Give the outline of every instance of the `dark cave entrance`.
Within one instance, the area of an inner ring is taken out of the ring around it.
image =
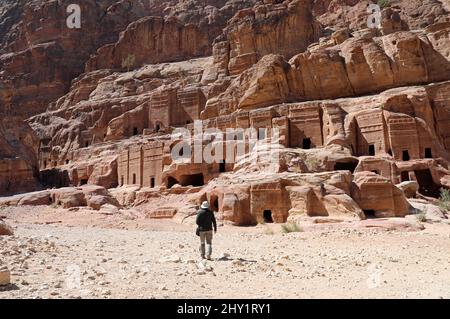
[[[226,162],[224,161],[222,162],[220,162],[219,165],[219,172],[222,173],[226,172]]]
[[[200,174],[185,175],[181,176],[180,179],[180,184],[183,186],[187,186],[191,185],[195,187],[196,186],[203,186],[204,184],[204,177],[202,173],[198,173]]]
[[[88,181],[87,179],[81,179],[79,183],[81,187],[82,186],[85,185],[89,182]]]
[[[273,223],[272,211],[270,210],[264,210],[263,215],[263,219],[265,223]]]
[[[402,171],[401,174],[401,182],[410,181],[409,172],[407,171]]]
[[[138,129],[139,128],[135,127],[133,129],[133,136],[139,135],[138,134]]]
[[[425,158],[429,159],[433,158],[432,153],[432,149],[430,148],[425,148]]]
[[[302,148],[305,149],[311,149],[312,145],[312,142],[310,138],[303,138],[302,144]]]
[[[167,188],[172,188],[175,184],[179,184],[178,180],[177,180],[174,178],[170,176],[169,176],[167,180]]]
[[[428,168],[423,170],[416,170],[414,171],[417,181],[419,185],[419,193],[425,196],[437,198],[441,197],[440,196],[440,186],[434,183],[431,172]]]
[[[405,161],[409,161],[410,159],[409,151],[408,150],[404,150],[402,153],[402,160]]]
[[[355,170],[358,164],[358,162],[337,162],[336,164],[335,162],[334,169],[336,171],[347,171],[347,170],[353,173],[354,173]]]
[[[368,151],[369,155],[370,156],[374,156],[376,155],[375,146],[374,144],[370,144],[369,147]]]
[[[150,179],[150,187],[153,188],[155,187],[155,177],[152,176]]]
[[[375,210],[371,210],[370,209],[366,210],[363,210],[363,211],[365,215],[366,219],[371,219],[376,218],[376,217],[375,213],[376,214]]]

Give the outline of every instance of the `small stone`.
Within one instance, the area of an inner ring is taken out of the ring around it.
[[[219,257],[219,260],[225,260],[229,259],[230,255],[231,254],[226,253],[222,253]]]
[[[111,295],[111,291],[109,290],[102,290],[101,294],[104,296],[110,296]]]
[[[180,257],[176,255],[171,255],[173,256],[162,257],[164,258],[159,259],[159,262],[164,263],[168,263],[172,262],[173,263],[177,263],[181,262],[181,258]]]
[[[237,266],[243,266],[243,262],[241,260],[237,259],[238,260],[233,260],[232,263],[232,265]]]
[[[11,282],[11,275],[9,270],[0,270],[0,286],[7,285],[9,285]]]

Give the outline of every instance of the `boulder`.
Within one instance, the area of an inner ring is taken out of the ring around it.
[[[90,197],[87,201],[87,205],[95,210],[99,210],[105,206],[106,205],[107,205],[118,208],[120,205],[116,199],[110,196],[97,195]]]
[[[97,185],[84,185],[78,188],[84,193],[84,194],[87,199],[94,196],[107,196],[109,195],[107,189],[101,186]]]
[[[410,199],[409,201],[414,208],[415,210],[414,214],[419,214],[423,215],[423,216],[426,221],[435,222],[440,222],[444,221],[448,219],[444,211],[443,211],[437,206],[427,202],[427,201],[419,199]]]
[[[82,206],[86,206],[87,204],[84,192],[79,188],[74,188],[69,187],[65,188],[57,189],[52,191],[52,196],[54,200],[54,203],[65,208],[78,207]]]
[[[107,215],[111,215],[118,214],[120,211],[118,207],[110,204],[104,204],[100,207],[99,212]]]
[[[36,192],[25,194],[22,196],[18,203],[19,206],[31,205],[32,206],[49,205],[52,203],[52,199],[50,191],[43,191],[39,192]]]
[[[3,235],[10,236],[14,234],[12,228],[4,222],[0,220],[0,235]]]
[[[127,185],[125,186],[120,187],[113,189],[111,189],[110,192],[111,196],[115,198],[118,202],[120,205],[127,206],[131,205],[135,202],[136,198],[136,193],[140,190],[140,186],[132,185]]]
[[[419,185],[417,181],[406,181],[396,185],[399,189],[403,191],[403,192],[407,198],[414,198],[419,190]]]

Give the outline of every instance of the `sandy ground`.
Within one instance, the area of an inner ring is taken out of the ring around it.
[[[198,239],[193,232],[193,226],[183,225],[170,221],[128,218],[103,215],[92,212],[63,212],[54,208],[10,208],[0,211],[0,215],[15,229],[15,236],[0,236],[0,263],[11,269],[13,285],[0,288],[0,298],[450,298],[450,226],[446,224],[424,224],[425,231],[387,231],[374,228],[356,229],[352,227],[320,227],[301,232],[282,234],[279,225],[263,225],[252,227],[221,226],[214,240],[213,260],[204,262],[198,256]]]

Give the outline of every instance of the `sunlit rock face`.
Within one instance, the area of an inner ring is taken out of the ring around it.
[[[270,221],[279,223],[306,217],[329,217],[356,220],[372,217],[402,217],[414,211],[408,200],[437,198],[441,187],[450,187],[449,159],[450,139],[450,25],[448,1],[391,1],[379,11],[379,25],[371,26],[371,13],[367,10],[372,1],[277,0],[257,1],[122,1],[80,1],[81,29],[67,27],[69,1],[0,1],[0,194],[12,194],[52,187],[65,190],[68,205],[87,205],[96,209],[104,205],[139,205],[170,194],[180,199],[147,212],[153,218],[166,218],[186,214],[202,201],[207,199],[224,220],[241,226]],[[224,132],[229,129],[255,130],[256,141],[240,140],[239,134],[224,142],[218,137],[208,141],[204,132],[209,129]],[[173,154],[180,142],[218,158],[216,162],[196,161],[193,153],[183,153],[185,161],[176,161]],[[19,200],[9,199],[5,202],[40,204],[53,201],[44,190]],[[116,202],[107,193],[88,198],[79,188],[86,184],[111,190]],[[181,127],[187,135],[174,137],[172,133]],[[231,157],[225,157],[227,148],[233,151]]]

